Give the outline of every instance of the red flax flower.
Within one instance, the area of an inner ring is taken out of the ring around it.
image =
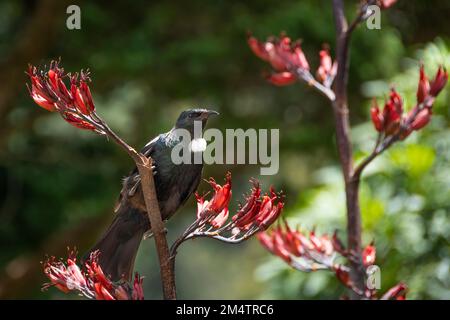
[[[422,65],[420,68],[420,74],[416,96],[417,98],[417,105],[406,114],[403,111],[403,102],[401,97],[395,89],[392,89],[388,100],[381,111],[375,100],[370,111],[372,121],[376,130],[385,137],[395,137],[400,139],[404,139],[414,131],[421,129],[430,122],[432,113],[432,107],[435,99],[442,90],[446,84],[448,79],[448,73],[441,67],[439,67],[434,79],[430,84]]]
[[[263,43],[251,35],[247,39],[250,48],[256,56],[270,64],[275,72],[267,76],[267,80],[271,83],[278,86],[283,86],[292,84],[300,78],[308,82],[315,82],[314,78],[311,74],[309,64],[301,47],[300,41],[292,42],[291,39],[282,33],[279,38],[272,37]],[[321,59],[319,68],[317,72],[317,77],[325,86],[330,87],[336,72],[336,63],[333,64],[330,56],[328,50],[321,50],[320,55]]]
[[[375,263],[376,253],[376,247],[375,247],[373,242],[367,246],[363,249],[362,256],[364,266],[367,267],[374,264]]]
[[[330,79],[332,79],[335,77],[337,70],[337,63],[333,63],[327,47],[319,52],[320,60],[320,65],[317,71],[317,77],[323,84],[330,82]]]
[[[210,200],[207,208],[204,209],[213,211],[216,213],[220,213],[229,207],[228,206],[232,194],[231,189],[231,173],[228,172],[226,176],[226,183],[222,186],[216,183],[214,179],[210,177],[209,183],[215,192],[214,197]]]
[[[334,273],[337,279],[346,287],[352,290],[357,294],[366,299],[377,299],[376,290],[367,287],[363,292],[354,286],[349,273],[350,267],[336,262],[339,255],[343,258],[353,259],[352,255],[348,253],[341,241],[338,237],[336,231],[331,238],[326,234],[319,236],[313,231],[302,231],[298,228],[292,229],[285,220],[283,225],[279,225],[275,227],[270,231],[261,232],[256,235],[263,247],[286,262],[290,266],[298,271],[311,272],[321,270],[328,270]],[[363,263],[366,268],[375,263],[376,249],[373,242],[367,246],[362,250]],[[400,297],[404,297],[405,285],[401,284],[391,289],[381,299],[389,297],[389,299]]]
[[[424,71],[424,67],[425,66],[421,65],[420,70],[420,76],[417,93],[417,102],[419,103],[423,103],[425,99],[428,95],[430,91],[430,84],[428,79]]]
[[[65,263],[61,260],[57,260],[53,257],[48,258],[43,264],[45,273],[51,282],[44,284],[43,289],[47,289],[54,286],[65,293],[72,291],[78,292],[82,295],[90,299],[103,300],[143,300],[144,298],[142,286],[143,280],[136,272],[132,288],[127,282],[114,283],[104,274],[98,263],[99,252],[95,251],[81,268],[76,264],[76,251],[70,251],[69,256]]]
[[[299,229],[292,229],[285,221],[283,226],[279,225],[268,232],[262,232],[257,235],[261,243],[267,250],[283,259],[292,267],[301,271],[312,271],[324,269],[335,269],[334,260],[336,256],[336,250],[334,246],[334,242],[326,233],[320,237],[316,235],[315,231],[303,232]]]
[[[271,188],[268,194],[262,195],[260,184],[255,180],[251,180],[252,186],[250,194],[245,197],[245,202],[239,206],[239,210],[229,219],[229,204],[231,197],[231,174],[227,173],[224,185],[220,185],[213,179],[208,180],[214,191],[213,196],[207,201],[204,196],[196,195],[197,203],[197,220],[189,226],[185,232],[178,241],[176,246],[189,239],[199,237],[208,237],[230,243],[238,243],[249,238],[257,232],[265,230],[280,216],[284,205],[282,196],[278,194]]]
[[[57,61],[52,61],[48,69],[39,69],[30,65],[27,73],[31,81],[31,85],[28,86],[30,95],[37,104],[48,111],[55,112],[59,112],[65,121],[78,128],[91,130],[104,135],[104,125],[98,118],[95,113],[95,107],[88,83],[90,82],[89,72],[81,71],[80,74],[66,74]],[[65,80],[70,84],[69,88],[66,84]]]

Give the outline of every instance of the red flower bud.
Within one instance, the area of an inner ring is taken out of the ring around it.
[[[258,199],[260,198],[261,190],[260,186],[258,181],[254,180],[250,180],[253,184],[252,192],[250,196],[246,198],[246,202],[244,206],[243,205],[237,213],[237,214],[232,217],[233,221],[239,220],[241,219],[248,214],[248,212],[252,210],[254,207]]]
[[[381,132],[383,130],[384,124],[384,119],[382,114],[381,114],[377,103],[374,99],[373,106],[370,111],[371,113],[371,118],[375,128],[378,132]]]
[[[415,118],[411,124],[411,126],[410,126],[412,130],[418,130],[422,128],[428,124],[430,122],[431,118],[432,112],[431,108],[425,107],[425,108],[418,112]]]
[[[246,202],[237,213],[237,214],[233,216],[232,221],[234,221],[236,226],[240,229],[246,230],[252,225],[254,221],[256,216],[260,210],[261,203],[260,198],[261,190],[258,182],[254,180],[254,186],[252,190],[252,194],[248,197]]]
[[[309,234],[309,239],[317,251],[321,251],[321,243],[317,237],[315,236],[315,232],[313,229]]]
[[[260,242],[268,251],[273,252],[273,243],[272,238],[268,233],[264,232],[259,232],[257,235],[257,237]]]
[[[272,74],[266,78],[268,81],[277,86],[284,86],[289,85],[295,83],[297,79],[295,75],[293,73],[285,71],[285,72],[278,73]]]
[[[374,264],[376,256],[376,248],[372,241],[372,243],[365,247],[362,253],[362,257],[364,266],[367,267]]]
[[[328,256],[332,254],[334,252],[334,248],[332,242],[329,238],[327,234],[323,234],[320,238],[321,244],[321,252]]]
[[[335,231],[332,238],[332,243],[334,250],[343,255],[346,255],[346,250],[344,245],[337,235],[337,231]]]
[[[395,120],[400,117],[403,111],[403,104],[401,96],[397,93],[395,89],[392,89],[390,95],[390,99],[388,102],[393,111],[395,111],[395,115],[391,113],[391,117],[396,117],[391,120]]]
[[[269,62],[273,68],[277,71],[286,71],[288,61],[286,61],[284,57],[279,53],[283,53],[279,43],[266,42],[265,46],[265,50],[266,50],[269,56]]]
[[[41,107],[51,112],[56,111],[55,100],[51,97],[51,93],[49,91],[45,82],[45,78],[38,74],[36,68],[29,65],[28,75],[31,81],[31,89],[28,87],[30,95],[35,102],[37,104]]]
[[[305,70],[309,70],[309,64],[305,56],[303,51],[300,46],[300,44],[298,44],[294,47],[293,51],[291,61],[293,65],[297,67]]]
[[[328,50],[324,49],[319,52],[320,58],[320,65],[317,71],[317,75],[318,79],[322,82],[325,82],[330,76],[334,76],[335,71],[335,67],[333,65],[331,57]]]
[[[249,36],[247,40],[248,42],[249,47],[250,47],[254,54],[260,58],[265,61],[269,61],[269,55],[266,49],[265,48],[265,44],[259,41],[254,37],[253,36]]]
[[[195,195],[197,202],[197,219],[200,219],[205,217],[208,212],[206,209],[207,209],[209,202],[210,201],[205,200],[204,197],[200,197],[198,193],[195,193]]]
[[[48,74],[49,80],[54,90],[58,90],[58,82],[59,78],[57,73],[52,69],[48,71]]]
[[[262,220],[259,224],[261,230],[264,230],[268,228],[280,215],[284,206],[285,205],[281,202],[280,201],[277,205],[273,206],[269,212]],[[258,224],[258,220],[257,218],[257,222]]]
[[[212,177],[209,182],[215,191],[214,197],[211,200],[208,205],[209,209],[217,213],[221,213],[225,208],[227,208],[232,194],[231,189],[231,173],[228,172],[226,176],[226,183],[222,186],[218,185]]]
[[[84,120],[78,115],[74,113],[70,112],[66,112],[62,114],[62,115],[66,122],[77,128],[95,131],[96,127],[88,122]]]
[[[349,272],[344,267],[340,265],[336,265],[335,267],[334,265],[334,269],[336,276],[341,283],[342,283],[347,287],[351,288],[352,287],[352,283],[351,281]]]
[[[267,195],[265,195],[264,197],[263,195],[262,201],[260,206],[260,210],[256,218],[256,222],[259,224],[269,215],[272,209],[272,200],[274,200]]]
[[[284,260],[289,263],[291,260],[291,256],[290,252],[286,248],[284,240],[280,230],[275,230],[273,233],[272,237],[273,245],[273,250],[274,254],[275,254]]]
[[[284,234],[284,238],[286,243],[286,246],[292,255],[299,257],[304,253],[304,250],[303,250],[300,242],[296,235],[298,232],[297,230],[293,230],[291,229],[286,221],[284,221],[285,230]],[[280,227],[279,230],[281,231]]]
[[[229,212],[227,207],[225,207],[222,211],[221,213],[220,213],[211,220],[210,223],[215,229],[222,227],[226,221],[227,221]]]
[[[143,283],[143,277],[141,277],[136,271],[133,285],[132,300],[144,300]]]
[[[403,112],[403,105],[402,100],[399,94],[392,88],[390,95],[390,99],[387,101],[383,110],[384,128],[386,134],[388,135],[395,134],[399,128],[400,124],[401,117]]]
[[[445,86],[447,82],[448,78],[448,72],[441,66],[440,66],[437,72],[434,80],[432,81],[430,90],[429,92],[432,96],[436,97]]]
[[[423,102],[428,95],[430,91],[430,85],[427,77],[425,74],[423,65],[421,65],[420,70],[420,77],[417,92],[417,101],[419,104]]]
[[[37,104],[43,108],[51,112],[57,111],[56,110],[55,105],[51,100],[46,98],[42,95],[40,94],[36,88],[37,87],[32,86],[31,93],[30,91],[31,96],[35,102]]]

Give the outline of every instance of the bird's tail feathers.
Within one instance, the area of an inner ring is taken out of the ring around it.
[[[147,217],[136,209],[124,206],[119,211],[111,224],[100,240],[91,248],[84,258],[86,260],[92,252],[99,250],[99,263],[104,273],[110,277],[114,282],[122,279],[131,280],[134,269],[134,264],[138,249],[144,234],[148,226],[148,221],[141,221]]]

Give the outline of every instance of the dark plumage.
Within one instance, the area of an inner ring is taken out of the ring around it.
[[[140,184],[140,178],[136,167],[124,180],[123,186],[115,208],[116,214],[112,223],[106,232],[87,254],[86,259],[93,250],[100,250],[100,257],[99,262],[103,270],[115,281],[122,279],[120,278],[130,279],[133,272],[134,261],[141,241],[145,233],[150,231],[150,225],[147,214]],[[151,156],[154,161],[154,176],[157,195],[163,220],[168,220],[186,201],[196,189],[201,179],[203,164],[178,164],[174,164],[171,159],[172,149],[179,141],[173,129],[187,129],[193,138],[194,121],[202,121],[204,127],[209,116],[218,112],[202,109],[191,109],[182,112],[172,130],[158,136],[145,145],[141,152],[147,156]]]

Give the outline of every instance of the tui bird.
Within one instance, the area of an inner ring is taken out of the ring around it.
[[[131,279],[136,255],[141,241],[145,235],[151,234],[151,228],[146,209],[140,182],[140,177],[136,166],[131,173],[123,180],[123,186],[114,210],[115,216],[113,221],[105,233],[86,255],[85,260],[89,257],[90,253],[96,250],[100,250],[99,263],[105,273],[110,276],[113,281],[124,279]],[[210,115],[218,115],[216,111],[201,109],[189,109],[181,113],[174,127],[168,132],[159,135],[144,146],[141,153],[148,157],[152,157],[155,186],[162,218],[165,222],[180,208],[197,188],[201,179],[203,164],[184,164],[174,164],[171,158],[172,148],[180,142],[175,129],[187,129],[194,138],[194,121],[201,121],[203,129]]]

